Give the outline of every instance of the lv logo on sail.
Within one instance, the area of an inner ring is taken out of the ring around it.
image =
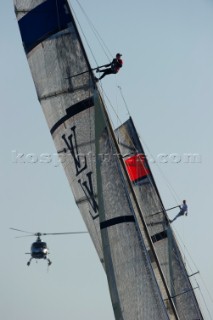
[[[86,176],[88,177],[88,181],[81,182],[81,179],[78,180],[78,181],[80,184],[84,193],[88,200],[91,206],[95,213],[99,212],[98,211],[98,205],[95,199],[94,190],[93,192],[92,177],[91,179],[92,172],[88,172]],[[95,216],[89,211],[91,215],[93,218],[94,219],[98,217],[98,214],[95,215]],[[88,183],[89,181],[89,185],[88,187]]]
[[[76,135],[76,126],[72,126],[74,127],[71,127],[72,134],[70,134],[67,138],[65,134],[62,135],[62,139],[63,139],[73,158],[75,164],[76,172],[76,177],[88,168],[87,164],[87,160],[85,154],[83,157],[79,156],[78,149],[78,147]],[[78,182],[80,185],[85,195],[93,210],[93,213],[89,212],[94,220],[96,218],[98,217],[98,205],[95,199],[95,196],[92,181],[92,171],[90,171],[84,175],[84,179],[79,179]]]
[[[82,158],[79,155],[78,151],[78,147],[76,137],[76,126],[71,127],[71,131],[74,133],[69,136],[68,135],[69,143],[66,138],[65,133],[62,137],[62,138],[66,144],[71,153],[71,154],[73,157],[76,169],[76,176],[86,169],[87,169],[87,165],[86,156],[83,156],[84,160],[82,162]],[[74,145],[73,143],[74,141]]]

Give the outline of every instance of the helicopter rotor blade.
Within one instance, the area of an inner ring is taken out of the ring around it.
[[[30,233],[32,235],[35,233],[27,231],[26,231],[14,228],[9,228],[12,230],[13,230],[26,233]]]
[[[39,235],[58,235],[73,234],[85,234],[89,232],[86,231],[78,231],[74,232],[67,232],[53,233],[42,233]]]
[[[18,236],[15,238],[19,238],[33,236],[37,236],[37,237],[49,235],[57,235],[74,234],[85,234],[89,232],[85,231],[81,231],[65,232],[49,233],[43,233],[39,232],[35,233],[31,232],[18,229],[14,228],[10,228],[11,230],[20,231],[18,232],[28,233],[28,235]]]
[[[29,237],[34,236],[35,238],[35,235],[33,234],[30,235],[18,236],[14,237],[17,238]]]

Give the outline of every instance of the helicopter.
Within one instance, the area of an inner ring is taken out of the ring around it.
[[[54,233],[43,233],[39,232],[35,233],[18,229],[13,228],[9,228],[12,230],[19,231],[19,232],[28,233],[28,235],[15,237],[18,238],[31,236],[35,236],[37,237],[36,241],[32,243],[31,248],[31,252],[25,254],[30,254],[31,256],[30,260],[27,262],[27,266],[30,266],[32,259],[43,259],[47,260],[48,264],[49,267],[52,263],[48,257],[49,251],[49,249],[46,242],[42,241],[41,236],[54,235],[76,234],[80,234],[89,233],[86,231],[66,232]]]

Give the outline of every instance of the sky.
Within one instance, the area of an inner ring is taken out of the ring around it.
[[[213,60],[213,0],[154,0],[116,1],[80,0],[82,6],[111,53],[106,55],[91,31],[76,1],[72,0],[72,5],[92,51],[87,50],[92,66],[106,64],[117,51],[123,54],[124,65],[117,76],[109,76],[102,81],[102,86],[110,102],[108,108],[115,126],[127,119],[128,115],[125,105],[127,105],[148,156],[159,190],[166,208],[171,208],[186,199],[189,206],[189,215],[176,221],[173,225],[178,241],[181,245],[183,257],[189,265],[189,273],[200,272],[193,281],[193,287],[199,287],[195,291],[200,302],[205,319],[213,319],[213,264],[212,241],[213,216],[212,212],[213,200],[212,184],[213,178],[212,162],[213,158],[212,138],[213,134],[212,120],[213,116]],[[70,189],[62,166],[57,162],[56,151],[40,106],[37,97],[23,48],[11,0],[3,0],[0,5],[1,55],[0,63],[1,109],[0,127],[1,135],[0,179],[1,229],[0,238],[2,243],[0,273],[0,317],[5,320],[19,320],[98,319],[107,320],[114,319],[106,277],[91,241],[88,235],[45,237],[50,249],[50,258],[53,263],[49,269],[45,261],[32,262],[30,267],[26,266],[29,256],[24,254],[29,251],[34,238],[30,237],[15,239],[22,234],[8,229],[12,227],[34,232],[60,232],[86,230]],[[42,153],[50,153],[52,161],[48,164],[40,161]],[[173,218],[177,211],[168,211],[169,217]],[[194,156],[189,160],[189,154]]]

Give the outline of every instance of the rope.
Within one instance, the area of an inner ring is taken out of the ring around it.
[[[178,205],[180,203],[180,199],[168,179],[165,175],[160,167],[157,162],[155,162],[157,166],[159,171],[164,179],[167,183],[167,186],[171,193],[176,204]],[[150,151],[144,140],[143,141],[143,146],[144,144],[150,156],[154,159],[154,157]]]
[[[89,18],[82,6],[78,0],[76,0],[77,3],[85,17],[90,27],[93,32],[94,35],[103,51],[106,56],[108,60],[108,61],[112,61],[111,60],[113,56],[110,51],[106,44],[105,43],[103,39],[100,35],[92,22]]]
[[[93,58],[95,62],[96,66],[98,66],[98,63],[92,50],[91,46],[90,46],[85,34],[78,19],[73,7],[72,7],[70,3],[70,6],[74,15],[75,19],[84,38],[86,43]]]
[[[104,96],[107,99],[108,103],[112,109],[112,110],[114,113],[117,119],[119,120],[120,124],[122,124],[122,122],[112,103],[104,90],[102,86],[100,86],[101,90],[102,96],[103,101],[105,101]],[[108,112],[109,117],[111,122],[112,122],[112,126],[114,130],[115,128],[115,126],[112,119],[110,115],[110,112]],[[108,111],[108,108],[106,103],[105,103],[107,111]]]
[[[191,262],[196,270],[198,270],[198,268],[195,263],[187,248],[176,228],[175,229],[175,233],[178,238],[178,242],[176,238],[176,240],[178,243],[178,245],[181,249],[183,252],[183,248],[184,246],[184,250],[187,254],[191,261]],[[209,315],[209,319],[213,319],[208,308],[207,304],[202,292],[198,283],[195,276],[194,280],[199,289],[199,291],[206,309]],[[199,271],[199,275],[205,289],[208,295],[208,296],[212,303],[213,305],[213,298],[210,293],[203,278],[202,277],[200,272]],[[187,265],[192,272],[192,269],[186,256],[184,254],[185,259],[185,263],[187,263]]]
[[[126,109],[128,113],[129,118],[130,116],[130,112],[128,108],[128,106],[124,97],[121,86],[117,85],[119,86],[117,86],[120,92],[120,94],[124,103]]]

